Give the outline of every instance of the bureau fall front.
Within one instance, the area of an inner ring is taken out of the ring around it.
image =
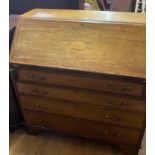
[[[130,155],[137,155],[139,150],[145,129],[145,110],[146,112],[145,89],[146,85],[145,80],[145,27],[145,14],[104,12],[100,11],[58,10],[35,9],[20,16],[18,22],[11,49],[10,60],[10,72],[23,117],[25,126],[28,133],[36,134],[43,130],[49,129],[69,134],[92,138],[113,144],[124,150],[125,154]]]

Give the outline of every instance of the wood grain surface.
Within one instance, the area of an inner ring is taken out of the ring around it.
[[[29,134],[36,134],[45,129],[52,129],[66,133],[89,137],[108,141],[124,149],[126,155],[137,155],[145,128],[145,66],[145,43],[146,39],[145,29],[146,27],[144,14],[89,11],[57,10],[47,10],[35,9],[19,17],[16,31],[11,50],[10,62],[14,72],[12,78],[17,95],[24,118],[26,127]],[[120,121],[115,124],[114,121]]]
[[[86,120],[83,119],[70,117],[53,114],[50,114],[36,111],[32,111],[24,110],[23,113],[26,121],[29,126],[33,125],[37,127],[47,128],[48,129],[52,129],[59,132],[62,132],[73,135],[78,135],[86,137],[89,137],[93,139],[97,139],[103,141],[107,141],[119,144],[136,145],[138,144],[140,133],[138,130],[133,130],[125,128],[113,126],[106,125],[104,124]],[[130,140],[129,138],[130,136]]]
[[[53,84],[57,85],[68,86],[78,88],[83,88],[87,89],[94,90],[109,92],[119,94],[134,96],[138,96],[140,97],[144,96],[143,92],[145,88],[145,84],[144,82],[140,83],[133,82],[126,80],[120,79],[122,80],[118,80],[115,78],[110,79],[109,77],[107,78],[95,77],[93,78],[92,76],[76,74],[71,74],[59,72],[55,72],[55,73],[48,71],[42,71],[44,70],[39,71],[34,69],[22,69],[24,68],[17,70],[17,74],[19,81],[36,82],[43,84]]]
[[[146,20],[145,18],[145,14],[141,15],[137,13],[121,12],[113,12],[88,10],[68,10],[50,9],[34,9],[21,15],[20,17],[24,17],[29,18],[47,20],[52,20],[71,21],[75,21],[75,22],[79,21],[83,21],[88,22],[86,21],[99,22],[109,22],[126,23],[135,23],[140,24],[138,23],[145,24]]]
[[[145,111],[145,100],[137,100],[131,97],[127,98],[120,96],[115,96],[99,93],[94,92],[86,90],[77,89],[61,87],[53,86],[50,87],[37,84],[34,84],[19,82],[16,83],[18,93],[23,94],[34,95],[42,97],[51,97],[63,99],[80,102],[91,104],[93,104],[107,106],[105,105],[110,106],[118,107],[124,109],[128,109],[136,110],[136,106],[138,109],[138,111]],[[122,102],[125,103],[125,106],[122,106],[121,104]]]
[[[130,13],[120,13],[84,11],[74,11],[38,10],[34,10],[21,16],[18,22],[17,28],[11,51],[10,62],[11,63],[40,66],[44,67],[59,68],[89,72],[109,74],[112,75],[118,75],[134,77],[145,78],[145,15]]]
[[[143,114],[133,113],[121,110],[113,109],[101,106],[95,106],[88,104],[81,104],[77,102],[73,102],[69,101],[54,99],[47,99],[38,97],[30,96],[25,96],[21,95],[20,97],[22,105],[21,105],[23,109],[38,111],[57,114],[64,116],[70,116],[75,118],[82,118],[88,120],[97,121],[95,122],[106,123],[121,126],[138,128],[141,129],[143,124],[144,119],[144,115]]]

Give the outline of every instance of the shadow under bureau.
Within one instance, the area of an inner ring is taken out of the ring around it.
[[[127,155],[137,155],[140,147],[142,138],[145,130],[145,113],[146,109],[145,92],[145,23],[145,15],[133,13],[120,13],[93,11],[53,10],[48,10],[36,9],[20,16],[18,22],[11,50],[10,61],[10,72],[23,117],[25,121],[25,125],[28,133],[37,134],[42,130],[51,129],[70,134],[92,138],[110,143],[122,148]]]

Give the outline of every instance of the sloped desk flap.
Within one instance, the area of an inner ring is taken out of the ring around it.
[[[56,68],[89,72],[101,73],[113,75],[118,75],[142,78],[145,78],[145,45],[146,47],[145,32],[146,27],[145,20],[145,14],[127,13],[106,12],[98,11],[62,10],[57,10],[35,9],[23,15],[19,18],[13,43],[10,56],[10,63]]]

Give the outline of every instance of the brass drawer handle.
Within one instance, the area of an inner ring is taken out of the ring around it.
[[[38,120],[39,123],[43,123],[43,120]]]
[[[47,76],[43,75],[37,76],[37,77],[31,74],[30,74],[27,76],[31,79],[37,79],[42,81],[47,79]]]
[[[36,78],[31,74],[29,74],[28,77],[32,79]]]
[[[130,92],[131,91],[131,87],[130,86],[126,86],[121,90],[125,92]]]
[[[42,108],[42,109],[46,109],[51,108],[48,104],[48,106],[41,106],[41,105],[37,103],[36,106]]]
[[[32,88],[32,92],[37,93],[38,93],[38,90],[36,88]]]
[[[121,103],[117,104],[110,101],[106,101],[107,104],[110,105],[119,107],[123,107],[127,105],[128,104],[122,101]]]
[[[47,95],[48,93],[47,89],[46,91],[45,89],[43,92],[44,95]]]
[[[77,95],[79,93],[76,91],[74,91],[74,94]]]
[[[131,87],[130,86],[127,86],[123,87],[122,91],[125,92],[130,92],[131,91]],[[111,91],[116,91],[116,87],[112,85],[108,85],[108,89]]]
[[[108,132],[109,131],[104,131],[104,134],[107,135],[114,137],[120,137],[120,134],[116,133]]]
[[[113,121],[120,121],[121,120],[121,116],[113,117],[112,117],[109,115],[105,115],[105,118]]]
[[[52,125],[54,123],[51,121],[49,121],[49,124]]]
[[[49,106],[43,106],[40,108],[45,109],[49,109],[51,107]]]
[[[44,95],[48,95],[48,91],[46,90],[40,91],[36,88],[32,88],[32,92],[36,93],[34,94]]]
[[[42,120],[38,120],[38,124],[39,123],[42,125],[47,125],[45,124],[47,123]]]
[[[37,107],[41,107],[41,105],[40,104],[36,104]]]
[[[108,89],[112,90],[110,91],[115,91],[117,89],[112,85],[108,85]]]
[[[38,78],[41,80],[46,80],[47,78],[47,76],[43,75]]]
[[[46,108],[50,108],[52,107],[48,105]]]

